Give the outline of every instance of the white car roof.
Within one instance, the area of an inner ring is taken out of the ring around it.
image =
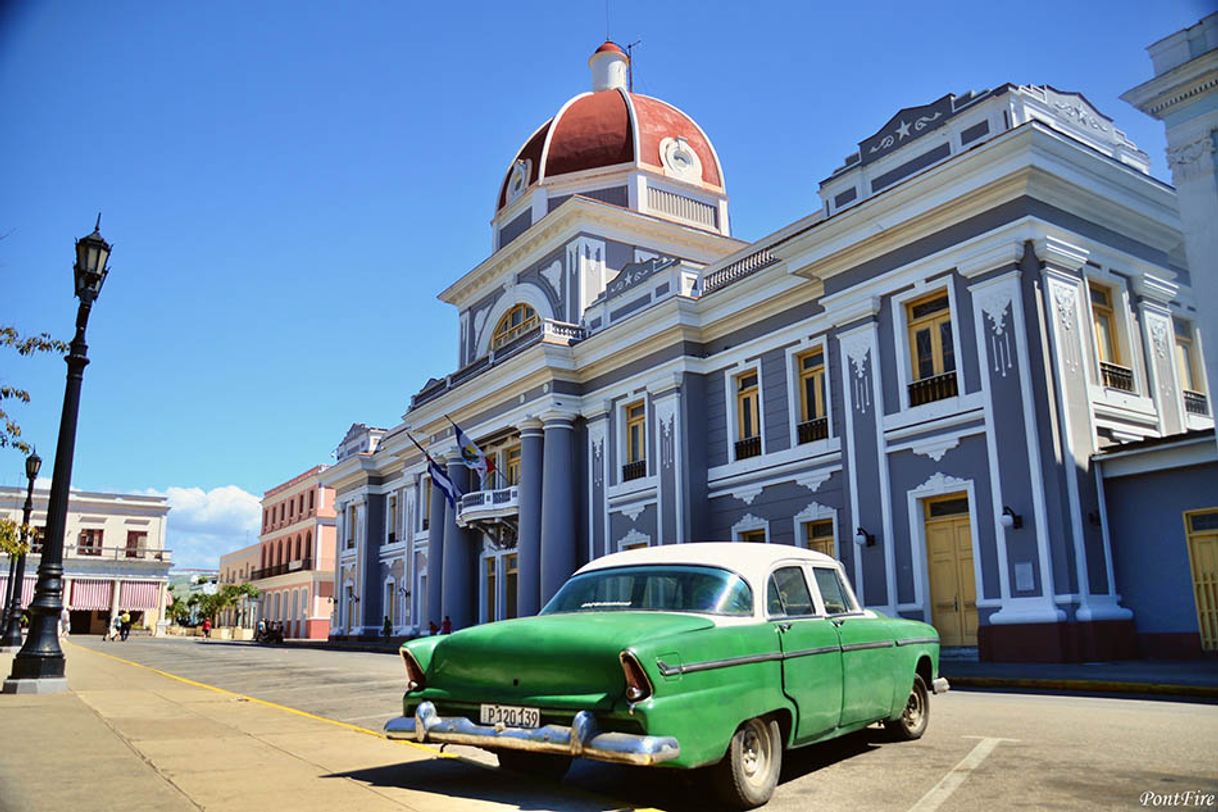
[[[660,545],[614,553],[589,562],[578,570],[577,574],[613,567],[646,564],[689,564],[721,567],[740,574],[755,588],[763,584],[776,563],[780,561],[798,561],[840,568],[837,560],[821,553],[781,543],[731,542],[697,542]]]

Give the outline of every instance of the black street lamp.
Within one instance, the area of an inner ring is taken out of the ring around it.
[[[64,657],[58,641],[58,624],[63,605],[63,551],[83,372],[88,363],[85,335],[89,314],[108,274],[107,261],[112,247],[100,235],[100,213],[94,231],[76,242],[75,294],[79,300],[75,334],[66,359],[68,370],[51,486],[45,535],[34,599],[29,608],[30,626],[28,635],[20,651],[14,657],[11,675],[4,683],[3,693],[54,693],[68,690],[64,669]]]
[[[15,651],[23,644],[20,625],[22,588],[24,583],[25,561],[26,553],[10,556],[10,563],[5,608],[5,623],[3,635],[0,639],[0,652]],[[28,483],[26,499],[24,505],[21,532],[21,541],[28,544],[32,538],[29,529],[33,504],[33,492],[36,479],[40,470],[42,460],[34,451],[26,459],[25,466]]]

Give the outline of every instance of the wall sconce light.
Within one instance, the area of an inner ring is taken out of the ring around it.
[[[399,587],[398,590],[401,595],[406,598],[410,597],[411,593],[409,589],[405,587]]]
[[[1002,513],[999,518],[1001,523],[1004,528],[1013,529],[1021,529],[1023,525],[1022,515],[1016,513],[1008,506],[1004,506]]]
[[[351,596],[351,600],[355,603],[359,603],[360,601],[360,597],[356,594],[352,594]]]
[[[869,547],[875,545],[875,539],[874,535],[869,533],[861,527],[858,527],[854,536],[854,541],[857,545]]]
[[[327,600],[329,604],[334,604],[336,601],[335,597],[333,595],[329,596],[328,596]]]

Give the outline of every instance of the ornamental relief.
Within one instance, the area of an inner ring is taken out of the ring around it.
[[[892,133],[887,134],[877,143],[871,146],[869,154],[888,149],[898,142],[910,136],[911,126],[914,133],[919,133],[926,129],[929,125],[942,117],[942,112],[938,111],[932,114],[919,116],[911,124],[903,119]]]
[[[675,446],[674,433],[677,397],[671,396],[655,402],[654,407],[659,435],[659,446],[661,467],[665,469],[672,469],[675,457]]]
[[[1083,338],[1075,336],[1077,320],[1077,290],[1074,284],[1056,282],[1049,282],[1061,332],[1058,337],[1062,360],[1068,372],[1076,375],[1081,367],[1081,355],[1080,342]]]
[[[1207,134],[1191,142],[1167,149],[1167,161],[1175,179],[1193,179],[1213,172],[1214,167],[1212,158],[1215,148],[1211,135]],[[1210,156],[1210,160],[1204,160],[1205,156]]]
[[[991,288],[977,295],[975,301],[982,312],[984,320],[988,323],[990,334],[990,357],[993,363],[993,372],[1005,378],[1013,365],[1013,355],[1010,332],[1006,327],[1008,310],[1012,313],[1013,320],[1012,296],[1011,287],[1004,285],[996,288]]]
[[[855,333],[839,340],[842,351],[849,361],[852,371],[851,380],[854,408],[858,411],[865,414],[870,406],[870,389],[868,377],[868,358],[870,351],[870,335],[866,333]]]

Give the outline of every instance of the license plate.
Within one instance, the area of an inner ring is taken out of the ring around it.
[[[535,728],[540,726],[540,711],[536,708],[490,704],[482,704],[480,708],[480,718],[481,724],[488,725],[502,724],[509,727],[526,728]]]

